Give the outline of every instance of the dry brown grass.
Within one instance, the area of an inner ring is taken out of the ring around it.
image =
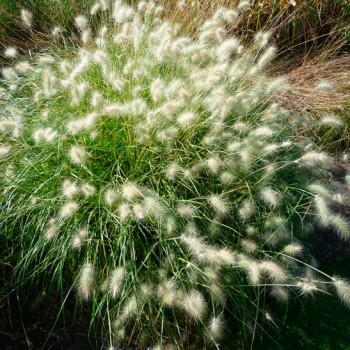
[[[239,31],[249,37],[249,33],[254,33],[259,30],[263,29],[267,29],[271,31],[278,46],[284,50],[299,51],[307,51],[312,45],[316,45],[329,39],[333,40],[340,37],[344,38],[344,34],[349,27],[348,22],[350,15],[350,4],[345,4],[331,0],[295,0],[295,7],[292,0],[281,0],[277,1],[271,0],[260,1],[253,0],[251,9],[245,12],[238,27]],[[166,9],[166,15],[170,21],[181,24],[181,29],[188,34],[193,34],[201,24],[213,14],[218,7],[222,6],[230,8],[236,7],[240,0],[201,0],[193,1],[194,6],[189,5],[183,11],[178,8],[178,0],[161,0]]]
[[[325,57],[320,56],[313,58],[304,57],[300,65],[292,67],[284,67],[285,71],[284,76],[292,88],[290,94],[280,97],[283,103],[293,110],[298,111],[306,111],[316,115],[332,111],[339,111],[350,116],[350,110],[348,104],[350,100],[350,55]],[[323,81],[329,82],[334,89],[326,90],[315,89]]]

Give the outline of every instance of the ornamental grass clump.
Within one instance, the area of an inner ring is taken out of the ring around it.
[[[194,38],[181,36],[177,27],[162,19],[163,9],[152,2],[140,1],[136,9],[116,0],[110,7],[111,16],[96,32],[90,29],[88,17],[78,16],[75,23],[82,36],[80,45],[55,52],[46,52],[3,69],[2,90],[0,167],[1,211],[0,227],[9,246],[16,245],[17,262],[14,277],[18,287],[62,291],[76,289],[78,300],[94,304],[92,319],[107,324],[109,345],[117,344],[162,347],[173,343],[178,348],[209,344],[218,347],[223,338],[231,334],[224,329],[232,323],[248,337],[252,327],[258,331],[259,320],[266,318],[268,305],[260,301],[262,293],[280,302],[286,302],[291,294],[310,294],[333,285],[343,301],[348,304],[348,283],[344,280],[329,277],[316,269],[312,258],[303,247],[304,228],[316,221],[333,228],[345,239],[350,235],[346,219],[333,209],[334,183],[328,179],[334,160],[304,135],[304,123],[288,123],[293,116],[275,102],[280,94],[288,94],[288,84],[279,78],[269,80],[265,73],[277,50],[268,44],[268,34],[258,33],[252,46],[247,47],[231,31],[241,10],[219,9],[210,20],[206,21]],[[29,28],[32,17],[24,11],[21,16]],[[97,1],[91,10],[93,15],[102,5]],[[316,278],[311,279],[309,269],[314,269]]]

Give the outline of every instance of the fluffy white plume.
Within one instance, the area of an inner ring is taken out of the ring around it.
[[[114,7],[112,16],[114,20],[117,24],[122,24],[126,22],[130,21],[134,18],[135,14],[135,12],[133,8],[124,4],[121,0],[116,0],[114,4]]]
[[[222,317],[218,316],[220,317],[212,317],[209,322],[207,329],[209,339],[211,339],[215,341],[217,341],[221,338],[223,334],[224,324]]]
[[[62,205],[59,212],[59,217],[63,219],[68,218],[74,215],[78,208],[79,207],[77,203],[73,201],[69,201]]]
[[[75,24],[76,25],[78,29],[82,30],[82,31],[86,29],[88,25],[88,19],[84,16],[82,15],[77,16],[74,20]]]
[[[112,271],[110,279],[110,287],[113,298],[116,298],[121,292],[123,288],[124,281],[126,276],[126,271],[125,267],[118,267],[118,268],[113,271]]]
[[[265,187],[267,188],[262,188],[260,192],[260,196],[264,203],[272,208],[277,206],[279,204],[280,200],[281,199],[279,194],[275,191],[270,188],[269,188]]]
[[[14,47],[9,47],[7,48],[6,48],[4,52],[4,56],[7,58],[16,58],[18,54],[18,50]]]
[[[87,301],[90,300],[91,296],[92,296],[95,284],[95,274],[93,265],[90,263],[86,263],[81,270],[79,275],[78,284],[77,288],[79,296],[83,299]]]
[[[80,165],[84,163],[86,159],[86,152],[82,147],[78,146],[72,146],[70,149],[69,154],[71,161],[75,164]]]
[[[348,306],[350,307],[350,284],[347,280],[336,277],[333,278],[333,283],[336,290],[337,294],[342,302]]]
[[[62,187],[62,193],[66,198],[71,199],[79,192],[79,189],[75,182],[73,182],[71,181],[67,179],[63,182]]]
[[[203,317],[206,309],[206,305],[205,300],[201,293],[196,290],[193,290],[189,292],[191,293],[186,294],[183,299],[181,303],[182,308],[185,310],[190,317],[197,321],[201,320]]]
[[[0,159],[7,157],[10,153],[11,149],[11,147],[9,146],[0,146]]]
[[[25,9],[21,9],[21,18],[23,23],[26,27],[31,28],[33,19],[33,14],[29,11]]]
[[[78,249],[76,248],[80,248],[87,239],[89,233],[87,229],[88,228],[83,228],[78,230],[73,239],[73,248]]]
[[[230,211],[230,205],[228,199],[227,199],[224,197],[217,195],[213,195],[208,198],[209,203],[214,210],[220,215],[227,215]]]

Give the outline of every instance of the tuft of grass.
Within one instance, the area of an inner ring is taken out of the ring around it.
[[[241,5],[236,10],[220,8],[189,38],[163,16],[165,10],[152,2],[139,2],[135,8],[116,0],[105,15],[108,20],[89,19],[77,13],[73,35],[80,40],[78,45],[57,51],[49,50],[30,56],[26,63],[14,56],[13,66],[2,69],[1,96],[3,103],[0,125],[1,148],[0,157],[0,235],[5,244],[2,254],[16,264],[9,289],[27,289],[28,293],[39,290],[64,292],[76,287],[78,303],[91,303],[91,322],[105,323],[108,345],[154,347],[172,344],[178,348],[213,346],[217,348],[226,334],[225,325],[230,322],[246,343],[253,342],[263,319],[273,320],[264,299],[266,292],[280,301],[287,301],[290,294],[313,294],[328,285],[333,285],[335,280],[315,267],[312,258],[302,247],[304,227],[317,221],[336,226],[341,237],[348,237],[347,222],[333,210],[339,189],[347,186],[328,179],[336,161],[315,138],[322,138],[322,125],[312,119],[307,124],[276,103],[290,95],[290,88],[284,78],[267,76],[267,69],[277,54],[268,32],[258,32],[250,45],[229,30],[248,9]],[[338,284],[342,289],[341,299],[346,302],[347,283]],[[62,40],[71,40],[63,33]]]

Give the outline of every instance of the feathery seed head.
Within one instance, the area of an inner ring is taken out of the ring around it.
[[[220,180],[223,184],[228,185],[232,183],[234,181],[235,177],[233,174],[227,171],[223,172],[220,176]]]
[[[233,265],[236,263],[236,259],[235,254],[228,249],[227,248],[224,248],[217,250],[217,253],[215,259],[217,261],[213,261],[214,263],[218,262],[219,264],[228,265]],[[210,256],[210,252],[214,250],[208,250],[208,256]],[[209,262],[210,261],[210,257],[208,257]]]
[[[110,0],[99,0],[99,3],[101,7],[101,10],[104,11],[108,10],[108,9],[110,5]]]
[[[155,102],[159,102],[163,99],[164,95],[165,85],[163,81],[161,79],[157,78],[151,84],[150,88],[152,100]]]
[[[251,5],[251,0],[241,0],[238,5],[237,8],[237,9],[242,10],[249,9]]]
[[[179,165],[175,162],[174,162],[170,164],[169,164],[165,170],[166,177],[170,180],[174,180],[176,176],[177,176],[181,169]]]
[[[96,188],[92,185],[88,183],[85,183],[81,185],[80,189],[84,196],[86,197],[90,197],[94,195],[96,191]]]
[[[71,161],[75,164],[80,165],[84,163],[86,159],[86,152],[82,147],[78,146],[72,146],[70,149],[69,154]]]
[[[175,306],[177,299],[179,295],[178,289],[176,287],[174,282],[170,280],[165,280],[167,281],[164,281],[158,286],[157,291],[157,296],[166,306],[171,307]]]
[[[267,48],[260,57],[258,61],[256,66],[258,69],[259,71],[262,67],[263,69],[265,65],[275,58],[277,50],[275,47],[271,46]]]
[[[56,131],[50,127],[48,128],[40,128],[34,131],[33,136],[33,138],[36,144],[40,143],[41,142],[45,142],[49,143],[53,141],[54,141],[57,136],[57,131]]]
[[[124,281],[126,277],[126,271],[125,267],[118,267],[118,268],[113,271],[112,271],[110,279],[110,286],[113,299],[114,298],[115,298],[120,294],[122,290],[124,285]]]
[[[55,38],[59,37],[62,33],[63,31],[61,27],[56,26],[56,28],[55,26],[51,32],[51,35]]]
[[[251,199],[247,199],[243,201],[242,205],[239,210],[239,214],[242,219],[243,220],[245,221],[251,218],[251,217],[254,213],[254,204]]]
[[[119,205],[118,210],[118,215],[120,219],[122,222],[126,221],[128,217],[129,217],[131,213],[131,209],[128,203],[123,203]]]
[[[261,272],[262,272],[273,281],[277,283],[284,283],[287,278],[286,272],[276,263],[272,261],[264,261],[259,264],[259,268]]]
[[[96,91],[92,93],[91,100],[90,102],[92,107],[96,109],[96,108],[100,107],[103,101],[103,96],[100,92]]]
[[[222,288],[215,283],[211,283],[209,286],[210,293],[212,298],[217,302],[221,304],[223,304],[225,299],[225,296],[223,291]]]
[[[166,210],[160,201],[156,198],[152,196],[146,196],[144,200],[144,207],[147,214],[149,216],[153,217],[157,219],[160,219],[164,217],[166,213]]]
[[[129,201],[133,201],[136,198],[141,196],[142,194],[140,190],[134,183],[129,182],[125,184],[124,184],[121,191],[123,198]]]
[[[333,166],[333,162],[332,158],[323,152],[319,152],[311,151],[305,154],[299,159],[295,162],[298,163],[304,164],[306,165],[315,167],[320,166],[325,168],[329,168]]]
[[[325,227],[329,226],[331,223],[331,219],[330,221],[331,215],[328,205],[326,201],[322,196],[317,194],[314,199],[314,202],[316,207],[316,211],[318,215],[320,224]]]
[[[149,300],[153,297],[154,293],[154,289],[152,285],[147,283],[142,283],[140,286],[140,296],[143,301],[145,301]]]
[[[317,183],[313,183],[309,185],[308,188],[311,192],[324,198],[331,198],[331,193],[329,189],[325,186],[321,184]]]
[[[287,302],[289,297],[287,290],[285,288],[278,286],[273,286],[270,292],[270,295],[275,298],[278,302]]]
[[[186,6],[186,0],[179,0],[177,3],[177,8],[181,11],[185,10]]]
[[[77,288],[79,296],[83,299],[87,301],[90,300],[95,286],[95,274],[93,265],[90,263],[86,263],[82,268],[79,275],[78,284]]]
[[[118,198],[118,194],[115,189],[111,188],[110,188],[106,190],[104,194],[104,200],[107,206],[111,206],[116,202]]]
[[[256,227],[252,225],[248,225],[246,228],[247,235],[249,236],[253,236],[257,233],[257,229]]]
[[[262,127],[258,127],[251,132],[250,135],[252,138],[256,138],[271,137],[275,133],[270,127],[266,126],[260,126]]]
[[[238,258],[238,266],[239,266],[244,269],[247,274],[248,279],[252,286],[260,284],[261,279],[261,272],[259,266],[259,264],[253,260],[247,258],[245,255],[241,254]]]
[[[313,295],[315,291],[317,291],[319,290],[313,281],[305,280],[299,280],[296,285],[299,290],[300,288],[300,291],[301,295]]]
[[[190,317],[197,321],[199,321],[203,318],[206,308],[206,304],[204,298],[201,293],[196,290],[192,290],[187,295],[186,293],[181,303],[182,308],[185,310]]]
[[[333,91],[334,89],[334,87],[332,83],[328,81],[321,81],[315,88],[315,90],[329,91]]]
[[[3,78],[10,82],[13,81],[17,80],[18,76],[16,73],[15,69],[13,68],[5,67],[7,68],[2,68],[1,73],[2,71]]]
[[[257,244],[251,240],[245,239],[241,241],[241,245],[244,251],[246,251],[248,253],[253,253],[257,248]]]
[[[4,158],[8,156],[11,150],[11,147],[9,146],[0,146],[0,159]]]
[[[140,204],[134,204],[132,208],[133,213],[134,215],[137,220],[141,220],[145,218],[147,215],[146,209]]]
[[[217,317],[212,317],[209,323],[207,330],[209,338],[215,340],[213,341],[217,341],[222,337],[223,333],[224,323],[221,316]]]
[[[228,199],[222,196],[217,195],[213,195],[208,198],[208,201],[211,207],[215,210],[218,215],[225,215],[229,214],[230,210],[230,205]]]
[[[176,231],[178,226],[176,221],[174,217],[172,216],[168,216],[166,220],[165,230],[166,230],[167,235],[172,236]]]
[[[87,228],[83,228],[79,230],[78,230],[74,237],[73,242],[73,248],[80,248],[84,242],[85,242],[88,236],[88,232]]]
[[[75,201],[69,201],[67,202],[61,206],[59,213],[59,217],[62,219],[68,218],[74,215],[76,211],[77,211],[79,206],[78,205]]]
[[[107,105],[104,109],[104,113],[111,116],[124,116],[125,114],[125,110],[124,106],[123,106],[119,104],[114,104],[112,105]]]
[[[338,296],[343,303],[350,307],[350,284],[347,280],[336,277],[333,277],[333,284],[336,290]]]
[[[186,247],[192,255],[200,261],[205,261],[207,257],[208,245],[205,244],[202,238],[192,235],[182,234],[180,237],[181,242],[185,244]]]
[[[259,46],[260,49],[264,48],[268,43],[269,41],[270,35],[271,37],[270,33],[266,32],[265,32],[259,31],[261,32],[256,33],[255,37],[255,41]]]
[[[243,150],[239,152],[239,156],[240,156],[243,167],[248,170],[250,167],[252,163],[252,153],[251,155],[250,150]]]
[[[135,14],[135,12],[132,7],[128,6],[124,4],[120,0],[116,0],[114,4],[114,8],[113,11],[112,16],[116,24],[122,24],[130,21],[134,18]]]
[[[78,15],[74,20],[74,22],[76,26],[79,30],[83,31],[87,28],[88,24],[88,18],[82,15]]]
[[[178,124],[183,128],[186,128],[190,126],[195,123],[196,119],[197,119],[196,115],[190,112],[188,112],[180,115],[177,119]]]
[[[101,6],[99,2],[95,2],[92,6],[90,10],[90,15],[93,16],[98,13],[98,12],[101,8]]]
[[[220,166],[221,164],[219,159],[215,157],[212,157],[206,160],[206,164],[209,169],[213,174],[217,174],[220,168]]]
[[[176,210],[179,216],[186,218],[191,218],[195,216],[196,214],[196,208],[189,204],[188,204],[181,203],[176,206]]]
[[[319,123],[322,126],[326,126],[335,128],[342,127],[343,125],[343,121],[339,119],[340,118],[335,115],[329,115],[322,117]]]
[[[21,16],[22,22],[27,28],[31,28],[33,19],[33,14],[29,11],[25,9],[21,9]]]
[[[20,61],[15,67],[18,73],[24,74],[28,74],[35,71],[35,68],[27,61]]]
[[[51,219],[49,222],[47,227],[44,232],[44,236],[45,236],[47,240],[51,240],[57,237],[59,233],[59,229],[56,223],[56,221],[55,219]]]
[[[336,230],[341,237],[346,240],[350,238],[350,223],[342,216],[338,214],[334,214],[329,217],[329,220],[331,224]]]
[[[350,175],[349,174],[345,176],[345,181],[348,187],[349,185],[350,187]],[[0,124],[0,129],[1,127],[1,122]]]
[[[266,187],[267,188],[262,188],[260,192],[260,196],[264,203],[270,207],[273,208],[277,206],[279,204],[280,200],[281,199],[279,194],[275,191],[270,188]]]
[[[288,255],[291,256],[296,256],[300,254],[303,250],[303,248],[300,244],[296,243],[290,243],[283,248],[283,252]]]
[[[5,49],[4,53],[4,57],[9,58],[16,58],[18,54],[18,50],[14,47],[9,47]]]
[[[66,198],[71,199],[79,192],[79,189],[77,185],[73,182],[67,179],[63,181],[62,188],[62,193]]]

